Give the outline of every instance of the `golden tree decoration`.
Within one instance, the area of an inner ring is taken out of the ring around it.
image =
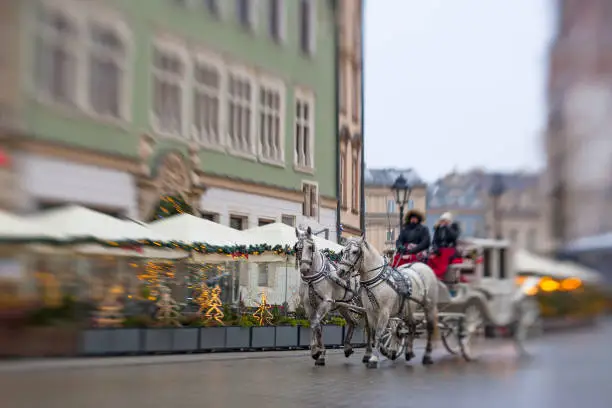
[[[209,322],[213,321],[220,325],[224,325],[223,320],[224,314],[221,308],[223,304],[220,298],[220,294],[221,290],[217,284],[210,292],[209,307],[205,315],[205,317]]]
[[[161,285],[164,285],[171,281],[175,278],[175,265],[173,262],[165,261],[159,261],[153,262],[151,261],[146,263],[143,272],[137,275],[138,279],[146,284],[150,289],[150,295],[148,300],[157,300],[161,295],[159,289]]]
[[[104,299],[100,305],[94,318],[94,322],[97,327],[117,327],[121,326],[124,317],[122,313],[123,306],[118,299],[123,293],[123,288],[119,285],[115,285],[109,289]]]
[[[260,326],[269,325],[272,323],[273,316],[270,310],[272,306],[267,303],[267,297],[265,293],[262,293],[260,299],[259,306],[255,312],[254,312],[253,316],[257,321]]]
[[[179,319],[180,317],[179,306],[174,299],[172,299],[169,288],[162,285],[160,288],[160,298],[158,302],[157,301],[158,310],[156,314],[156,317],[159,321],[179,327],[181,326]]]
[[[210,306],[211,296],[211,289],[205,284],[207,283],[203,283],[202,282],[199,296],[196,299],[196,303],[200,306],[199,311],[200,315],[206,312]]]

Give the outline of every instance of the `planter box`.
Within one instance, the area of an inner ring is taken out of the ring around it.
[[[323,341],[325,346],[328,347],[341,346],[343,343],[344,332],[343,327],[334,325],[323,325]]]
[[[247,328],[230,326],[225,328],[226,330],[225,348],[230,349],[245,349],[250,347],[251,341],[251,332],[250,328]]]
[[[141,329],[133,328],[111,328],[107,329],[92,329],[86,330],[81,334],[80,354],[89,355],[107,355],[130,354],[139,353],[141,350]]]
[[[200,328],[199,347],[200,350],[211,350],[224,349],[226,342],[226,327],[210,327],[206,328]]]
[[[18,327],[14,328],[0,327],[0,356],[7,357],[26,357],[30,358],[54,356],[55,357],[73,357],[78,355],[79,351],[79,347],[80,333],[78,329],[71,327]]]
[[[302,347],[309,347],[310,345],[311,338],[312,334],[312,330],[308,327],[299,326],[299,346]]]
[[[298,334],[299,328],[292,326],[277,326],[275,334],[275,347],[280,348],[293,348],[298,347]]]
[[[177,352],[190,352],[197,351],[198,347],[198,339],[200,328],[177,328],[172,330],[172,351]]]
[[[161,352],[169,352],[173,351],[173,338],[174,336],[173,331],[182,329],[174,328],[150,328],[144,330],[143,347],[142,351],[146,353]]]
[[[260,327],[252,327],[251,332],[251,348],[274,348],[275,344],[275,340],[276,326],[262,326]]]

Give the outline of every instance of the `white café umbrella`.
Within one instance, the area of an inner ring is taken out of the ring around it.
[[[168,237],[172,240],[192,244],[197,243],[218,246],[233,246],[247,243],[243,232],[234,229],[227,226],[188,214],[179,214],[161,220],[157,220],[148,224],[149,228],[154,231]],[[217,254],[205,254],[193,253],[194,258],[200,260],[208,262],[223,262],[232,260],[227,255]]]
[[[62,236],[58,233],[53,231],[46,231],[38,224],[26,218],[1,210],[0,211],[0,240],[22,240],[26,241],[30,239],[42,238],[45,239],[54,239],[61,240]]]

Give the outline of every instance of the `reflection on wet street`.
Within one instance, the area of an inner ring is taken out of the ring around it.
[[[155,357],[106,360],[102,365],[95,361],[77,368],[40,369],[33,365],[25,369],[18,364],[0,363],[0,381],[3,397],[2,408],[66,408],[139,407],[156,408],[209,407],[213,408],[255,406],[271,408],[330,407],[425,407],[550,408],[607,408],[612,407],[612,387],[609,380],[612,358],[609,346],[612,333],[612,325],[607,321],[594,330],[546,336],[537,344],[535,358],[519,361],[510,344],[501,344],[481,362],[467,363],[446,355],[439,347],[435,366],[424,367],[415,362],[408,364],[401,360],[394,362],[384,361],[378,370],[368,370],[361,363],[361,351],[348,359],[335,350],[329,353],[327,367],[314,367],[313,362],[303,351],[266,354],[247,354],[248,358],[218,355],[210,358],[206,356]]]

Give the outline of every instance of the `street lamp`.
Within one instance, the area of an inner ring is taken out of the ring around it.
[[[395,181],[392,186],[392,190],[395,194],[395,201],[399,208],[400,212],[400,228],[403,223],[404,211],[405,206],[408,202],[411,192],[411,187],[404,176],[400,174]]]
[[[502,175],[496,172],[493,176],[491,185],[489,191],[489,196],[491,197],[493,206],[493,218],[495,233],[497,239],[502,239],[501,220],[499,214],[499,200],[506,190],[506,187],[503,181]]]

